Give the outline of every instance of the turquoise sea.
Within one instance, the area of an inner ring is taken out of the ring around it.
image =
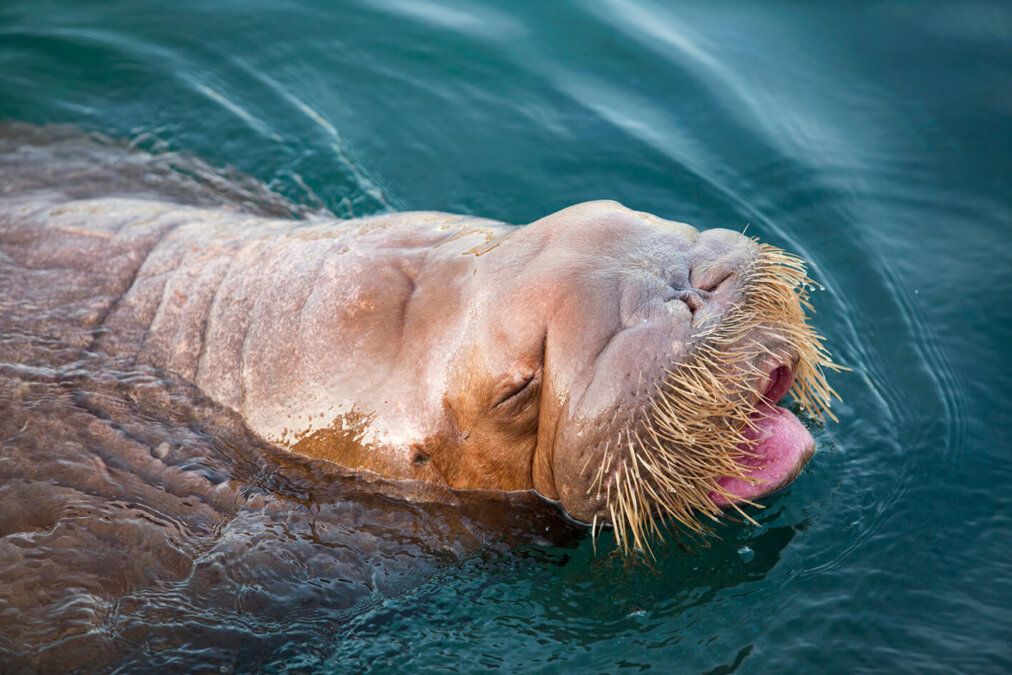
[[[317,569],[343,545],[300,515],[298,532],[235,522],[228,537],[256,537],[265,560],[302,534],[307,556],[252,586],[230,586],[233,568],[256,565],[256,558],[225,555],[206,564],[221,566],[221,589],[234,603],[202,603],[185,585],[132,591],[87,638],[116,647],[118,660],[78,666],[105,672],[437,672],[446,671],[766,673],[1003,673],[1012,671],[1012,5],[1007,2],[666,2],[643,0],[470,2],[466,0],[59,2],[6,0],[0,7],[0,120],[69,124],[157,154],[192,154],[221,169],[221,175],[248,174],[297,204],[349,216],[418,209],[453,211],[524,224],[575,202],[605,198],[696,226],[740,229],[805,256],[825,290],[816,294],[816,323],[838,361],[854,369],[831,378],[844,403],[833,406],[840,423],[814,424],[818,453],[795,483],[751,512],[759,526],[728,521],[705,546],[663,547],[653,567],[623,564],[585,536],[508,546],[495,542],[453,557],[409,552],[351,605]],[[29,643],[0,634],[0,667],[55,655],[83,636]]]

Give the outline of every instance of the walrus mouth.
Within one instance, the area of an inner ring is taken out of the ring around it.
[[[720,508],[730,508],[736,503],[750,503],[787,485],[795,478],[814,453],[815,446],[813,437],[793,413],[776,405],[790,390],[794,380],[794,372],[787,365],[779,365],[772,371],[765,391],[750,418],[751,425],[745,426],[744,433],[749,442],[738,445],[738,460],[744,471],[745,476],[726,476],[717,480],[720,492],[711,492],[710,497]]]
[[[802,259],[770,245],[759,244],[759,254],[742,273],[741,296],[720,321],[704,329],[696,336],[685,357],[664,372],[648,409],[633,429],[623,432],[609,447],[588,492],[604,493],[617,544],[626,553],[630,547],[650,553],[650,539],[662,539],[661,524],[667,518],[700,535],[709,531],[703,519],[716,521],[725,509],[735,509],[749,522],[755,522],[741,507],[783,487],[795,477],[815,451],[811,434],[792,412],[774,405],[789,392],[803,410],[821,422],[830,412],[830,399],[839,397],[827,383],[823,369],[840,370],[822,344],[823,340],[807,322],[805,310],[814,311],[807,296],[814,287]]]

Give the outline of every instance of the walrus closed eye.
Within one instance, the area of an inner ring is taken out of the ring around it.
[[[303,221],[279,220],[149,199],[99,198],[73,183],[45,185],[46,173],[13,156],[0,202],[0,254],[23,276],[5,300],[5,313],[74,345],[132,363],[154,366],[194,384],[213,401],[238,413],[252,432],[274,445],[394,480],[435,483],[461,489],[534,490],[592,528],[613,525],[620,549],[646,549],[667,518],[701,533],[706,520],[779,489],[795,477],[814,451],[813,438],[792,413],[774,405],[788,392],[813,416],[831,415],[824,369],[838,369],[805,319],[810,283],[801,259],[730,230],[698,230],[608,202],[581,203],[522,227],[469,217],[427,212],[390,214],[348,221],[316,216]],[[117,177],[102,175],[114,198]]]

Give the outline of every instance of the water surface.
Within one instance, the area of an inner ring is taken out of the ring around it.
[[[141,669],[153,662],[190,669],[201,663],[239,671],[471,670],[478,668],[682,672],[1006,672],[1012,668],[1012,10],[1007,3],[9,2],[0,8],[0,119],[70,124],[158,153],[191,153],[218,167],[236,167],[305,209],[364,216],[390,209],[441,209],[524,223],[577,201],[603,198],[703,227],[739,228],[811,259],[815,278],[827,287],[816,296],[818,325],[837,358],[854,371],[833,379],[845,402],[835,409],[841,423],[818,428],[818,455],[794,484],[753,514],[760,526],[733,523],[721,527],[708,548],[667,547],[653,569],[628,568],[581,539],[509,547],[463,545],[453,556],[408,546],[411,553],[391,583],[371,583],[365,601],[324,590],[334,540],[312,528],[340,516],[289,502],[270,516],[259,499],[269,492],[253,475],[253,490],[238,494],[248,519],[231,519],[232,539],[305,556],[289,576],[241,585],[257,575],[224,574],[221,602],[203,602],[209,579],[111,601],[108,617],[93,640],[129,645],[120,668]],[[0,659],[70,648],[0,635]],[[236,565],[255,565],[247,546],[200,562],[233,573]],[[167,623],[184,640],[158,643]],[[304,545],[285,547],[286,536],[307,534]],[[272,518],[291,515],[289,529],[271,527]]]

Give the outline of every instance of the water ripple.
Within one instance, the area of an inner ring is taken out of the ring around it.
[[[573,533],[544,541],[559,525],[518,504],[475,516],[462,503],[412,503],[309,464],[279,459],[254,438],[226,443],[228,422],[155,373],[117,365],[97,379],[94,365],[36,330],[45,308],[0,297],[0,315],[27,317],[0,335],[0,352],[32,355],[0,358],[0,579],[17,579],[0,593],[0,670],[11,661],[39,671],[67,670],[71,664],[128,672],[170,669],[385,671],[466,668],[605,670],[678,667],[686,672],[859,670],[1008,671],[1011,473],[1008,462],[1012,320],[1008,307],[1012,214],[1008,176],[1012,13],[1000,3],[719,6],[614,0],[595,4],[382,2],[328,3],[117,5],[12,2],[0,8],[0,117],[74,124],[158,153],[146,178],[173,187],[173,199],[289,217],[327,211],[350,216],[406,207],[457,210],[522,222],[579,200],[607,197],[692,224],[738,228],[806,256],[825,291],[815,294],[817,325],[851,374],[834,377],[841,424],[813,428],[820,452],[796,482],[753,514],[759,525],[728,521],[707,547],[669,545],[651,571],[610,558]],[[116,572],[82,563],[90,551],[118,561]]]

